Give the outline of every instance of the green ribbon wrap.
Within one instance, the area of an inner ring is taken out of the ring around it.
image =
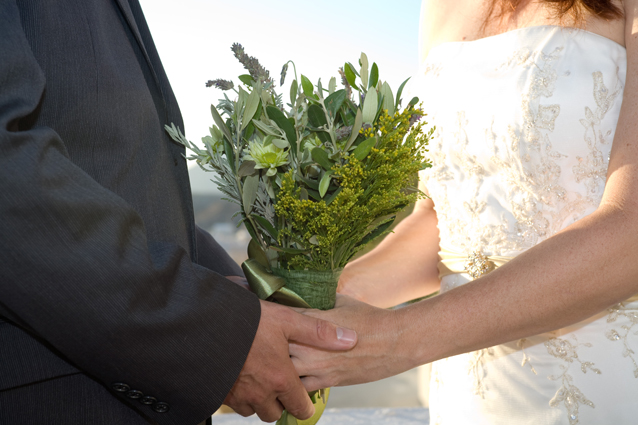
[[[290,270],[279,268],[269,269],[265,260],[259,255],[255,255],[255,247],[249,247],[249,259],[242,264],[242,268],[252,291],[262,300],[271,300],[290,307],[313,308],[324,310],[332,309],[335,305],[338,282],[342,269],[330,271],[296,270]],[[299,420],[285,411],[275,425],[315,425],[322,415],[327,403],[330,388],[309,393],[315,407],[315,414],[307,420]]]
[[[338,282],[342,269],[331,271],[291,270],[277,268],[273,268],[272,272],[276,276],[284,279],[285,283],[284,288],[298,295],[311,307],[316,309],[327,310],[334,308],[336,300],[336,295]]]
[[[342,269],[330,271],[296,270],[290,270],[279,268],[273,268],[272,271],[255,259],[248,259],[241,265],[252,291],[262,300],[273,300],[281,304],[292,307],[313,308],[324,310],[333,309],[335,304],[338,282]]]

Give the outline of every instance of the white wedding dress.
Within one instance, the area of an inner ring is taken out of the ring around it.
[[[434,167],[421,173],[421,179],[436,204],[442,246],[455,253],[513,257],[596,210],[603,193],[609,157],[621,104],[626,72],[626,49],[611,40],[586,31],[550,26],[540,26],[520,29],[475,41],[446,43],[432,49],[420,69],[412,90],[420,97],[429,122],[437,127],[429,152]],[[565,329],[434,362],[430,385],[430,424],[455,425],[638,424],[638,303],[631,299],[589,319]],[[466,272],[443,277],[441,291],[446,291],[472,280]]]

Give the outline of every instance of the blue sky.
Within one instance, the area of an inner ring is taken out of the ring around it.
[[[282,66],[287,60],[294,60],[299,71],[315,82],[320,78],[327,83],[331,76],[337,76],[337,70],[346,60],[355,64],[363,50],[379,67],[381,80],[388,81],[395,90],[402,81],[416,72],[420,0],[397,0],[393,1],[369,0],[324,0],[318,1],[292,0],[238,0],[224,2],[209,0],[140,0],[156,44],[184,116],[187,138],[198,142],[208,131],[211,121],[209,107],[222,96],[222,92],[205,86],[206,80],[218,78],[233,79],[246,72],[233,56],[230,47],[233,42],[241,43],[249,55],[257,57],[277,80]],[[283,92],[288,93],[286,83]]]

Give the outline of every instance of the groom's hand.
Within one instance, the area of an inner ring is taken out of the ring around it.
[[[280,418],[284,408],[294,416],[302,420],[311,417],[315,409],[289,357],[289,342],[335,351],[346,351],[356,346],[356,333],[350,329],[340,328],[331,323],[298,313],[289,308],[261,300],[261,319],[253,344],[238,378],[224,402],[238,413],[246,417],[255,413],[265,422],[272,422]]]

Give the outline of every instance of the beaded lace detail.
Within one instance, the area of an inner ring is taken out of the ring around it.
[[[562,229],[567,221],[572,222],[592,212],[601,200],[613,134],[613,128],[603,121],[610,108],[617,103],[623,86],[616,75],[612,75],[613,89],[607,89],[602,71],[593,72],[590,85],[591,103],[583,107],[579,121],[585,129],[579,146],[570,146],[569,150],[559,147],[562,140],[557,140],[554,131],[561,116],[561,104],[551,100],[556,87],[570,78],[571,72],[567,70],[557,71],[554,66],[564,52],[564,47],[560,46],[548,53],[541,51],[532,52],[527,48],[514,52],[509,59],[497,68],[502,71],[517,67],[529,68],[528,85],[521,97],[519,108],[520,124],[510,124],[499,128],[496,122],[498,117],[493,117],[482,130],[483,151],[478,155],[469,142],[476,143],[477,124],[472,124],[466,111],[460,109],[452,122],[435,122],[437,128],[430,151],[434,167],[421,175],[436,204],[442,241],[461,251],[470,253],[475,251],[493,255],[526,250]],[[485,190],[485,178],[496,183],[496,188],[506,195],[497,221],[485,219],[486,213],[494,218],[495,209],[487,206],[490,193]],[[462,181],[469,196],[460,201],[456,195],[451,199],[448,194]],[[578,183],[578,187],[566,188],[563,182],[567,180]],[[437,74],[442,66],[436,65]]]
[[[483,379],[486,373],[485,365],[487,356],[493,356],[493,348],[487,348],[470,353],[470,359],[468,373],[473,377],[473,393],[478,396],[483,397],[485,396],[486,384]]]
[[[600,375],[601,371],[594,367],[594,363],[586,361],[581,361],[578,355],[578,348],[582,346],[587,347],[592,347],[591,343],[578,344],[577,339],[574,335],[574,344],[567,340],[558,338],[549,339],[545,344],[549,353],[564,362],[564,364],[559,365],[562,372],[559,376],[550,376],[549,379],[560,381],[562,385],[548,404],[552,407],[558,407],[562,404],[567,411],[569,421],[571,425],[575,425],[579,423],[579,409],[582,404],[595,409],[595,404],[585,396],[579,388],[574,385],[573,377],[568,373],[571,367],[575,363],[579,363],[582,373],[587,373],[588,369],[596,374]]]
[[[602,198],[611,148],[622,99],[626,62],[619,49],[592,36],[574,43],[580,32],[546,28],[531,31],[537,38],[513,35],[495,48],[476,48],[470,43],[450,46],[456,56],[447,57],[436,52],[422,68],[422,90],[418,92],[430,121],[436,128],[429,152],[433,167],[420,175],[434,202],[439,224],[441,243],[454,251],[475,256],[471,265],[481,272],[484,256],[514,256],[532,247],[594,211]],[[540,409],[562,409],[561,423],[577,424],[601,408],[599,385],[619,369],[601,361],[601,351],[615,364],[622,358],[632,379],[638,378],[637,336],[638,332],[638,311],[619,304],[596,322],[596,331],[581,335],[579,330],[535,337],[463,355],[465,380],[462,387],[483,404],[499,399],[491,391],[503,391],[492,380],[503,376],[498,364],[517,359],[518,379],[547,390],[535,400]],[[436,373],[435,386],[449,396],[459,375],[443,363]],[[468,275],[453,275],[443,278],[441,291],[445,292],[468,281]],[[455,417],[454,407],[442,411],[435,406],[432,411],[437,422],[446,423],[446,414]],[[586,58],[590,43],[594,44],[598,61]],[[492,421],[492,416],[485,423],[511,423]]]
[[[628,323],[623,324],[618,327],[614,326],[605,333],[605,336],[611,341],[617,342],[622,342],[622,356],[629,359],[633,366],[633,373],[635,378],[638,378],[638,366],[635,355],[636,354],[631,345],[629,338],[638,334],[634,329],[638,323],[638,310],[626,310],[623,304],[621,303],[609,309],[609,314],[606,321],[611,324],[617,322],[619,318],[623,318],[627,319]]]

